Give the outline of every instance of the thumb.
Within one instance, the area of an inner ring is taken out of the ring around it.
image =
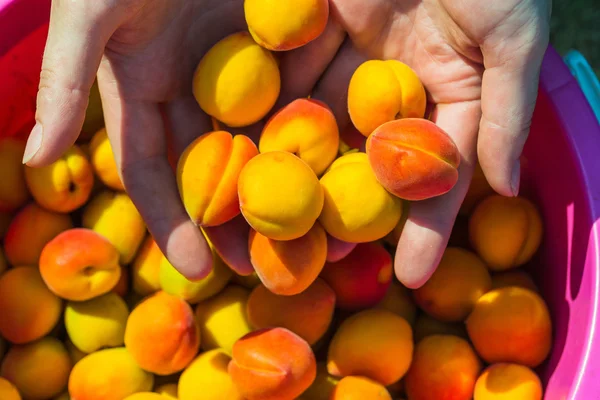
[[[119,12],[117,8],[108,6],[106,0],[92,2],[84,1],[52,1],[50,23],[43,59],[37,98],[36,123],[29,136],[22,162],[32,167],[47,165],[58,159],[68,148],[74,144],[82,128],[88,103],[90,90],[93,84],[107,41],[117,25],[114,13]]]

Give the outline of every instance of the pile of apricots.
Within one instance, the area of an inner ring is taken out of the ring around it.
[[[439,196],[451,190],[457,182],[460,156],[453,139],[426,116],[426,92],[414,70],[398,60],[370,60],[357,67],[348,86],[347,101],[352,128],[341,132],[329,105],[311,98],[299,98],[275,109],[281,86],[277,53],[296,49],[316,39],[324,31],[329,15],[328,0],[244,1],[248,30],[222,38],[199,62],[191,88],[199,105],[213,120],[215,129],[194,140],[172,164],[183,206],[209,242],[214,266],[208,277],[189,281],[170,264],[148,231],[144,221],[124,189],[104,123],[96,85],[93,90],[81,138],[55,163],[38,169],[22,165],[25,142],[14,138],[0,139],[0,400],[442,400],[542,400],[543,386],[536,370],[549,356],[552,345],[552,323],[546,303],[527,269],[541,244],[544,224],[536,205],[523,196],[511,198],[495,195],[478,167],[470,187],[449,244],[434,275],[420,288],[408,289],[393,274],[394,251],[411,203]],[[242,244],[254,270],[238,271],[213,244],[205,231],[234,222],[248,229],[248,242]],[[258,141],[231,131],[264,121]]]

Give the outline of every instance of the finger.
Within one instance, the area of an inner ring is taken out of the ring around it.
[[[331,263],[336,262],[341,260],[350,254],[354,249],[357,245],[357,243],[351,243],[342,241],[328,234],[327,235],[327,256],[326,260]]]
[[[216,251],[226,264],[237,273],[243,276],[249,275],[255,270],[251,263],[248,247],[250,227],[241,214],[233,219],[219,226],[203,228],[205,233],[213,245]]]
[[[280,63],[281,83],[280,95],[273,111],[277,110],[289,103],[295,99],[309,96],[317,82],[330,63],[333,59],[344,40],[345,32],[339,23],[330,15],[329,21],[323,33],[316,39],[306,45],[294,50],[289,51],[282,54]]]
[[[340,48],[334,59],[330,64],[316,86],[313,94],[313,98],[323,101],[331,108],[339,126],[340,132],[344,131],[350,122],[347,106],[347,96],[349,83],[354,72],[359,65],[366,61],[366,58],[354,49],[350,40],[346,39]]]
[[[36,123],[30,134],[22,162],[30,166],[42,166],[53,162],[61,156],[68,148],[74,144],[82,128],[91,88],[107,41],[119,23],[120,17],[123,12],[122,7],[107,7],[105,2],[67,1],[53,1],[51,6],[50,25],[44,54],[37,98]]]
[[[482,88],[482,116],[478,144],[479,160],[483,171],[490,185],[499,193],[506,196],[515,196],[519,194],[520,171],[520,156],[530,131],[531,121],[537,98],[540,68],[547,43],[547,36],[544,29],[534,24],[533,40],[520,36],[515,43],[508,40],[509,44],[483,46],[482,50],[486,69],[483,75]],[[522,46],[523,41],[526,45]]]
[[[479,100],[468,102],[437,105],[433,117],[433,121],[450,135],[456,144],[461,156],[458,181],[452,190],[444,195],[426,200],[411,203],[408,218],[405,224],[398,243],[395,260],[395,267],[396,275],[403,284],[410,288],[418,288],[426,282],[436,269],[446,247],[459,209],[468,189],[476,161],[475,152],[478,123],[481,114]]]
[[[146,223],[149,230],[162,252],[174,267],[190,280],[196,280],[206,277],[212,269],[212,253],[201,231],[190,219],[180,199],[175,177],[167,159],[167,147],[164,127],[158,104],[139,101],[126,101],[117,95],[116,88],[109,85],[114,81],[109,67],[100,69],[99,80],[101,92],[107,94],[103,99],[107,131],[125,188]]]

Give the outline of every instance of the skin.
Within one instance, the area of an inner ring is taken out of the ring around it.
[[[331,0],[330,22],[320,38],[297,50],[281,54],[282,91],[275,110],[297,97],[311,95],[331,106],[342,131],[349,122],[345,92],[354,69],[368,58],[399,59],[413,68],[423,81],[433,108],[434,121],[453,137],[462,155],[459,181],[452,191],[443,196],[413,204],[400,240],[395,265],[396,275],[407,287],[420,287],[433,272],[443,252],[462,201],[466,193],[477,158],[491,187],[502,195],[512,196],[518,194],[520,173],[519,158],[528,133],[535,102],[541,61],[548,43],[551,0],[508,0],[500,3],[471,0]],[[211,129],[210,119],[203,114],[191,94],[193,70],[204,53],[225,35],[244,29],[243,0],[104,0],[93,2],[53,1],[49,35],[43,63],[36,118],[44,134],[30,136],[23,162],[36,167],[54,162],[76,140],[82,125],[89,92],[98,67],[98,80],[108,132],[123,182],[164,254],[180,272],[193,279],[208,275],[212,257],[206,241],[188,218],[178,196],[174,174],[168,164],[166,126],[171,133],[171,144],[176,156],[196,137]],[[217,228],[215,234],[246,235],[248,231],[233,224]],[[243,131],[255,139],[264,121]],[[234,253],[230,257],[244,264],[243,258]],[[161,125],[161,113],[167,122]]]

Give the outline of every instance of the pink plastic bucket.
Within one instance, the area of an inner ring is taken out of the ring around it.
[[[539,97],[530,137],[524,153],[523,178],[524,195],[531,197],[540,205],[546,225],[543,247],[533,264],[533,271],[551,309],[555,326],[553,354],[539,370],[546,386],[546,400],[576,399],[581,400],[600,399],[600,328],[599,324],[600,282],[600,127],[578,84],[558,54],[549,47],[543,64]],[[44,44],[47,33],[50,4],[50,0],[0,0],[0,136],[15,135],[26,136],[33,125],[36,93]]]

